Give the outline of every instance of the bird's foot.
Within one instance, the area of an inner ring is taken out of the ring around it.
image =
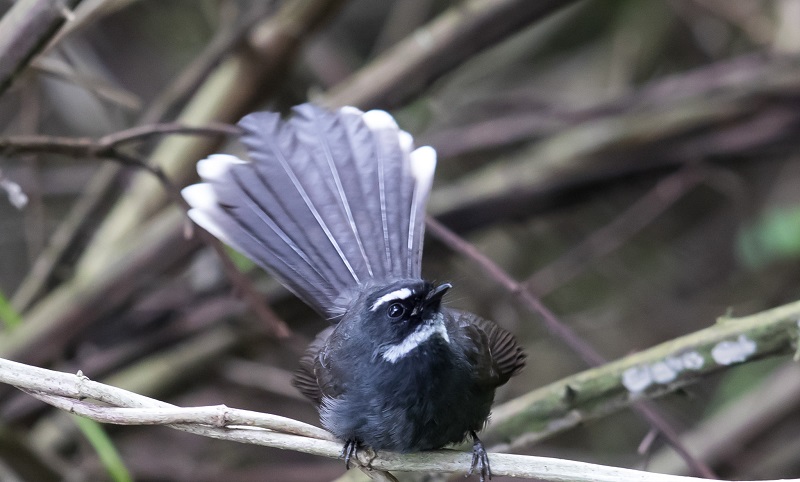
[[[472,475],[476,470],[480,478],[480,482],[486,482],[486,480],[490,480],[492,476],[488,455],[482,443],[475,432],[472,430],[471,435],[473,439],[473,455],[470,469],[467,474],[467,476]]]
[[[350,461],[352,457],[357,457],[357,451],[359,443],[356,439],[350,439],[345,442],[341,455],[344,459],[346,467],[346,469],[350,470]]]

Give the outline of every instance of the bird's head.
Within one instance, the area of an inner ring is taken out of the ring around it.
[[[376,356],[384,361],[395,363],[422,345],[437,337],[449,344],[450,341],[441,311],[442,298],[451,287],[449,283],[437,285],[421,280],[401,280],[373,290],[363,298],[363,309],[362,327],[377,345]]]

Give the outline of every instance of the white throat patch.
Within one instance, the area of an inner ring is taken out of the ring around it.
[[[410,352],[435,335],[439,335],[443,340],[449,344],[450,340],[444,322],[444,318],[441,313],[437,313],[431,323],[426,323],[418,327],[403,340],[397,344],[391,345],[382,353],[382,358],[391,363],[395,363]]]

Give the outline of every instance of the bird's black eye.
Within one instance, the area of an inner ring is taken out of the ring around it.
[[[390,318],[395,319],[401,318],[405,314],[406,310],[405,306],[398,302],[396,302],[389,305],[387,309],[387,314]]]

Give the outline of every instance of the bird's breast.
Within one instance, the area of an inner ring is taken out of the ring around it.
[[[363,377],[351,381],[345,394],[323,408],[323,424],[342,439],[356,439],[378,450],[414,451],[438,448],[451,443],[460,442],[472,430],[480,430],[488,416],[494,392],[480,388],[475,382],[471,368],[462,357],[453,352],[452,342],[436,335],[393,363],[380,358],[374,359],[360,371]]]

